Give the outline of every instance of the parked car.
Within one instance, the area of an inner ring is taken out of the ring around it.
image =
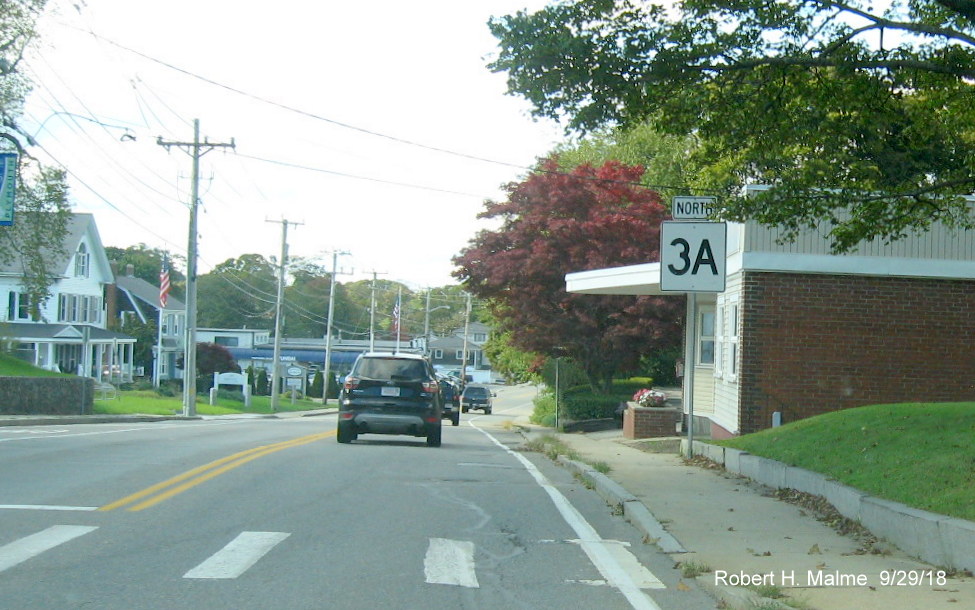
[[[441,427],[443,400],[439,383],[431,364],[420,355],[401,353],[381,353],[371,352],[359,355],[347,377],[339,397],[339,406],[337,439],[339,443],[348,443],[357,439],[360,434],[394,434],[426,437],[427,446],[436,447],[441,446]]]
[[[492,413],[492,399],[495,395],[486,387],[478,385],[468,385],[464,390],[461,396],[461,410],[464,414],[471,410],[481,410],[486,414]]]
[[[442,419],[450,419],[453,426],[458,426],[460,421],[460,390],[458,386],[448,378],[441,377],[439,380],[443,405]]]

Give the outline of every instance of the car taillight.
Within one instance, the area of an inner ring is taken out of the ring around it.
[[[354,378],[350,376],[347,376],[344,385],[344,390],[349,391],[355,389],[358,387],[360,381],[358,378]]]
[[[422,387],[424,392],[433,393],[438,393],[440,390],[439,384],[435,381],[426,381],[422,383]]]

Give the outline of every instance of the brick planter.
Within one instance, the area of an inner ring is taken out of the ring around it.
[[[630,401],[623,417],[623,438],[634,439],[657,437],[669,437],[676,436],[676,424],[681,418],[681,407],[642,407]]]

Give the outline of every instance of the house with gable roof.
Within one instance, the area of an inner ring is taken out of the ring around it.
[[[0,298],[6,297],[6,307],[0,309],[0,338],[10,345],[17,356],[41,368],[95,378],[100,381],[128,381],[132,379],[135,338],[107,329],[105,288],[114,283],[114,277],[92,214],[77,213],[70,215],[62,253],[51,260],[51,270],[54,277],[50,296],[41,309],[39,319],[32,319],[27,295],[23,286],[23,262],[19,258],[0,266]]]
[[[143,375],[151,375],[155,386],[164,380],[175,380],[183,378],[183,370],[177,367],[178,358],[183,354],[185,341],[185,305],[179,300],[169,295],[165,307],[160,304],[160,287],[134,275],[133,265],[127,265],[123,275],[113,268],[115,286],[106,291],[108,316],[119,321],[119,328],[124,330],[132,320],[137,320],[144,325],[154,320],[157,325],[157,335],[155,344],[152,349],[153,359],[151,365],[145,363],[140,367]]]

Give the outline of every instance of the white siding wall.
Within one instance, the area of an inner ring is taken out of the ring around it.
[[[890,244],[884,244],[880,238],[861,244],[850,252],[849,256],[907,258],[927,260],[947,260],[970,261],[975,259],[975,232],[951,230],[939,224],[932,226],[928,232],[917,232]],[[785,232],[778,228],[768,228],[750,220],[745,227],[745,250],[751,252],[768,252],[813,255],[831,255],[829,239],[827,235],[832,225],[825,223],[815,230],[801,232],[794,242],[775,243]]]
[[[737,375],[731,371],[731,352],[729,338],[733,331],[730,326],[732,320],[731,309],[735,304],[739,305],[738,323],[740,328],[741,309],[740,300],[742,289],[742,273],[738,272],[727,276],[726,292],[719,294],[717,302],[718,337],[716,351],[716,361],[714,385],[714,403],[712,420],[730,432],[738,432],[738,422],[739,386]],[[740,359],[740,347],[737,352]]]

